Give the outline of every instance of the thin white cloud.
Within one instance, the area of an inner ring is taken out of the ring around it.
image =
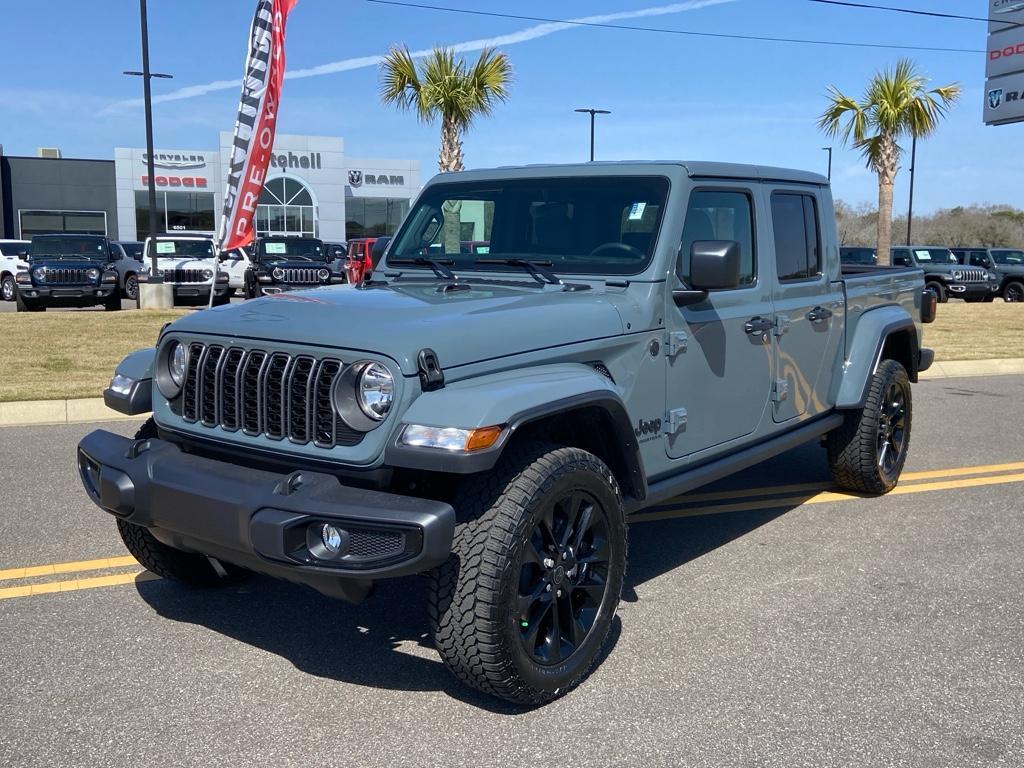
[[[510,33],[493,37],[475,39],[446,46],[458,53],[477,51],[489,47],[508,46],[537,39],[570,29],[580,29],[580,24],[604,24],[618,21],[675,14],[736,1],[732,0],[689,0],[665,5],[578,18],[565,22],[553,22],[538,24]],[[384,55],[372,55],[339,60],[312,67],[287,71],[284,79],[295,79],[315,77],[377,66],[383,59]],[[153,104],[162,103],[192,98],[218,91],[236,89],[241,86],[241,79],[232,79],[188,86],[153,97]],[[140,107],[144,104],[142,99],[129,99],[113,103],[101,110],[100,115],[110,115],[127,109]],[[410,52],[414,58],[426,57],[432,49],[423,49]]]

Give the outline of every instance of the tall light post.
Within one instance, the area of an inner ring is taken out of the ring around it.
[[[610,110],[590,108],[580,108],[573,110],[578,113],[588,113],[590,116],[590,161],[593,162],[595,153],[595,115],[600,114],[611,114]]]
[[[823,147],[822,150],[827,152],[828,154],[827,177],[829,181],[831,180],[832,160],[832,153],[833,149],[830,145],[829,147]]]
[[[154,159],[154,149],[152,119],[151,79],[155,77],[169,79],[173,76],[169,74],[151,72],[149,61],[147,6],[146,0],[140,0],[142,63],[142,71],[126,71],[122,74],[142,77],[144,85],[144,103],[147,155],[147,163],[149,222],[150,236],[156,236],[156,203]],[[151,257],[151,268],[148,283],[161,283],[162,279],[157,268],[157,255],[155,249]]]
[[[907,240],[906,244],[909,248],[911,244],[912,220],[914,185],[916,162],[916,134],[912,138],[912,149],[910,173],[910,180],[907,229]]]

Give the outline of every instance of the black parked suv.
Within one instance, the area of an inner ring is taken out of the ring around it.
[[[961,266],[950,249],[942,246],[915,246],[906,247],[895,247],[891,249],[891,258],[893,266],[911,266],[920,268],[924,271],[925,287],[935,293],[939,302],[945,302],[950,298],[959,298],[968,302],[991,301],[998,295],[999,286],[998,277],[986,269],[977,267]]]
[[[246,271],[244,281],[245,295],[247,299],[300,289],[343,283],[345,279],[331,268],[332,255],[321,240],[314,238],[279,236],[267,236],[259,239],[256,243],[252,266]]]
[[[877,264],[876,248],[864,247],[844,246],[840,248],[840,260],[842,264],[847,264],[867,266],[873,266]]]
[[[952,249],[959,263],[964,265],[980,267],[991,271],[996,274],[999,280],[999,293],[1006,302],[1024,302],[1024,249],[974,247],[972,248],[956,248]]]
[[[85,307],[101,305],[108,311],[117,311],[121,309],[118,262],[124,259],[122,252],[104,235],[64,234],[34,235],[29,250],[29,270],[18,273],[17,312],[43,311],[49,307]]]

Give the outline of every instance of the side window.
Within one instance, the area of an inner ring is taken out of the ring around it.
[[[790,193],[774,193],[771,198],[772,217],[778,276],[781,282],[801,280],[817,277],[821,272],[821,251],[817,209],[814,197],[810,195]]]
[[[739,191],[696,190],[691,194],[683,231],[680,258],[677,267],[677,275],[684,284],[689,284],[690,262],[691,249],[694,242],[712,240],[723,240],[739,242],[741,257],[740,286],[753,285],[756,275],[752,207],[751,198],[747,193]]]
[[[909,252],[904,249],[894,249],[891,253],[891,261],[894,266],[913,266],[909,254]]]
[[[988,268],[991,265],[986,252],[982,251],[972,251],[970,258],[970,265]]]

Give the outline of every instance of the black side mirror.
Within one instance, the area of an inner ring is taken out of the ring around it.
[[[703,301],[710,290],[737,288],[740,284],[741,249],[739,242],[720,240],[695,241],[691,247],[689,272],[691,289],[673,290],[673,299],[677,306],[685,306]]]

